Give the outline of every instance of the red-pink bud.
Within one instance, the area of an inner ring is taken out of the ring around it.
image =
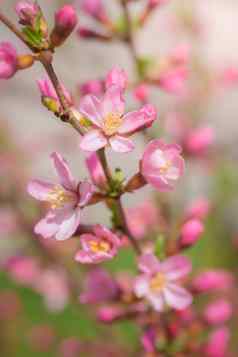
[[[55,17],[55,26],[52,32],[51,36],[51,40],[52,44],[54,47],[59,46],[65,41],[72,32],[77,24],[78,20],[77,15],[75,9],[72,5],[67,4],[62,7],[56,12]]]
[[[200,237],[204,230],[204,227],[202,223],[197,219],[191,219],[184,224],[181,229],[181,234],[180,238],[179,243],[182,248],[189,247],[195,244]]]
[[[209,336],[209,340],[204,349],[205,356],[210,357],[223,357],[227,356],[226,354],[229,341],[230,337],[230,334],[228,328],[224,327],[220,327],[222,328],[219,328],[210,334],[212,335]]]
[[[8,79],[12,77],[16,72],[18,68],[17,64],[17,52],[15,48],[8,42],[1,42],[0,45],[0,79]]]
[[[226,322],[231,318],[232,314],[232,307],[231,303],[226,300],[222,299],[220,299],[208,305],[205,310],[203,315],[205,320],[211,325],[222,324]]]
[[[33,26],[37,16],[41,11],[39,7],[35,2],[29,1],[18,1],[15,8],[17,14],[19,18],[20,23],[23,25],[29,26]]]
[[[185,140],[184,147],[185,145],[185,149],[189,154],[194,155],[201,155],[205,154],[208,149],[214,142],[214,130],[210,127],[205,127],[194,130],[190,133]]]
[[[149,93],[149,88],[146,84],[142,83],[140,84],[134,89],[134,93],[133,93],[135,98],[139,101],[143,103],[147,102],[148,101]]]
[[[192,286],[194,291],[198,293],[202,293],[206,292],[224,290],[230,289],[233,285],[234,280],[232,274],[223,270],[211,270],[199,274],[193,281]]]

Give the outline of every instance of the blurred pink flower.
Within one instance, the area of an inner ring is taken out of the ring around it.
[[[127,219],[127,223],[132,236],[138,239],[141,239],[145,237],[145,235],[151,233],[158,223],[159,221],[159,213],[153,202],[149,201],[144,201],[143,203],[135,207],[129,208],[126,213]]]
[[[109,301],[116,299],[119,295],[120,291],[117,282],[113,278],[106,270],[100,269],[96,269],[88,273],[85,283],[85,287],[83,291],[80,295],[80,303],[92,304]]]
[[[160,74],[159,80],[159,84],[162,89],[169,93],[178,95],[182,95],[186,92],[186,88],[185,86],[188,75],[188,69],[184,66],[178,66],[180,67],[170,68]]]
[[[211,208],[211,204],[209,200],[206,198],[204,196],[193,201],[188,207],[186,211],[186,216],[189,218],[193,218],[202,220],[206,218],[209,213]]]
[[[163,311],[166,306],[167,305],[175,309],[182,310],[189,306],[192,302],[192,296],[188,291],[178,285],[178,280],[186,276],[191,270],[191,265],[188,259],[182,256],[173,256],[161,262],[152,253],[147,253],[140,257],[139,262],[139,269],[143,274],[136,278],[134,285],[134,289],[135,293],[138,298],[147,298],[156,311]]]
[[[18,68],[18,65],[17,52],[15,48],[11,43],[7,42],[1,42],[0,45],[0,79],[8,79],[12,77],[16,72]]]
[[[81,149],[85,151],[96,151],[108,145],[109,144],[114,151],[126,153],[134,149],[134,144],[127,136],[132,134],[152,124],[156,118],[156,112],[153,106],[149,105],[143,107],[142,110],[130,112],[124,115],[125,103],[122,97],[120,82],[119,85],[113,85],[108,88],[103,99],[101,100],[94,96],[90,95],[83,97],[81,101],[79,110],[84,116],[90,120],[93,126],[83,137],[80,144]]]
[[[17,256],[9,259],[6,265],[6,269],[10,275],[16,282],[21,284],[26,285],[32,286],[39,277],[41,270],[39,264],[36,259],[32,257],[22,256]]]
[[[181,152],[181,146],[174,144],[165,144],[163,140],[156,139],[150,142],[145,149],[142,160],[141,165],[141,173],[147,182],[156,188],[161,191],[169,191],[173,189],[177,180],[183,175],[184,169],[184,161],[180,154]]]
[[[95,186],[96,186],[103,190],[107,189],[107,185],[108,185],[106,176],[104,170],[100,161],[97,154],[95,153],[91,153],[86,160],[87,167],[91,177],[91,179]]]
[[[17,14],[19,18],[21,24],[24,25],[32,26],[32,25],[35,21],[37,16],[40,12],[40,9],[36,2],[30,1],[18,1],[15,8]]]
[[[81,263],[86,264],[94,264],[102,262],[108,260],[112,259],[117,253],[120,246],[120,241],[116,234],[111,231],[105,227],[101,225],[96,225],[94,228],[94,234],[85,234],[81,235],[80,240],[82,245],[82,249],[78,251],[75,257],[75,260]]]
[[[79,89],[82,96],[84,96],[89,94],[94,95],[99,97],[103,95],[104,89],[104,84],[102,80],[90,80],[80,85]]]
[[[198,240],[204,231],[204,227],[201,221],[197,219],[191,219],[184,223],[181,229],[179,244],[182,248],[189,247],[195,244]]]
[[[103,2],[103,0],[77,0],[77,4],[78,2],[80,6],[83,11],[90,16],[100,21],[104,22],[107,18],[107,16],[105,8]]]
[[[139,101],[143,103],[147,102],[149,97],[149,89],[148,85],[142,83],[135,87],[133,93],[135,98]]]
[[[226,271],[222,270],[210,270],[201,273],[196,277],[194,279],[192,285],[194,291],[198,293],[202,293],[206,292],[224,290],[230,289],[233,285],[234,281],[232,274]]]
[[[211,333],[209,337],[209,340],[203,351],[207,357],[226,357],[227,355],[227,350],[230,337],[230,334],[228,328],[224,327],[220,327]]]
[[[186,135],[184,142],[185,149],[189,154],[196,155],[203,155],[214,142],[214,130],[210,127],[203,127],[191,131],[191,132]]]
[[[232,304],[228,301],[224,299],[219,299],[214,302],[210,303],[205,309],[203,315],[206,322],[212,325],[221,324],[222,324],[228,321],[232,316]]]
[[[55,168],[59,178],[60,184],[54,184],[39,180],[33,180],[28,185],[28,190],[29,194],[38,200],[48,202],[50,205],[50,209],[45,218],[42,219],[35,227],[35,233],[39,234],[46,238],[50,238],[54,237],[58,240],[64,240],[69,238],[74,234],[80,223],[80,216],[82,208],[86,206],[92,197],[93,189],[91,184],[85,181],[78,184],[73,177],[69,169],[67,162],[57,153],[53,153],[51,156],[53,160]]]

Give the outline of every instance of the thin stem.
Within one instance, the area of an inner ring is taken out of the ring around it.
[[[103,148],[98,151],[99,158],[101,162],[103,168],[107,179],[109,184],[110,184],[111,180],[112,182],[112,177],[110,169],[108,165],[106,156],[105,149]]]
[[[1,12],[0,13],[0,21],[12,32],[30,49],[31,49],[34,53],[36,49],[29,44],[26,39],[23,33],[19,31],[15,25]]]

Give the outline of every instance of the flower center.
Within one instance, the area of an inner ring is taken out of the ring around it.
[[[164,288],[166,285],[166,277],[163,273],[159,272],[151,279],[150,283],[150,287],[152,291],[159,292],[164,289]]]
[[[121,126],[122,122],[122,118],[121,118],[120,114],[116,113],[110,113],[104,118],[103,125],[103,130],[106,135],[110,136],[115,134],[120,126]]]
[[[55,187],[48,195],[47,199],[50,204],[52,209],[56,209],[61,208],[67,203],[72,203],[75,199],[75,195],[69,191],[64,190],[61,186],[55,186]]]
[[[160,166],[159,170],[161,174],[166,174],[171,166],[172,165],[171,161],[167,160],[162,166]]]
[[[110,251],[111,247],[110,243],[104,239],[97,241],[93,240],[89,242],[89,247],[90,245],[91,250],[93,253],[97,253],[101,252],[102,253],[106,253]]]

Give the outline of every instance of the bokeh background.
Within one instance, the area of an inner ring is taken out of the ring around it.
[[[201,85],[201,101],[192,108],[192,116],[201,123],[212,126],[215,133],[215,144],[213,153],[216,164],[207,169],[206,164],[198,160],[188,160],[185,178],[169,200],[174,202],[175,215],[181,210],[195,197],[204,196],[210,199],[215,208],[207,220],[205,233],[202,240],[190,252],[195,268],[218,267],[226,268],[237,273],[237,258],[238,250],[234,243],[238,229],[237,211],[238,207],[237,195],[238,189],[237,153],[238,131],[238,82],[227,89],[219,88],[214,96],[207,94],[205,84]],[[3,163],[0,167],[1,184],[5,185],[9,180],[13,182],[16,189],[19,177],[24,176],[23,183],[32,177],[51,178],[54,174],[49,156],[52,151],[59,151],[68,159],[75,175],[79,177],[87,177],[83,154],[79,151],[77,134],[69,127],[59,122],[42,106],[36,80],[45,76],[40,64],[36,64],[30,70],[19,72],[12,80],[0,83],[1,98],[0,147],[0,159]],[[7,357],[46,356],[59,356],[59,349],[65,339],[74,337],[82,341],[110,341],[110,335],[121,348],[118,356],[122,356],[124,347],[128,356],[136,355],[133,347],[138,345],[138,328],[130,323],[119,324],[112,330],[97,324],[93,314],[84,307],[76,303],[68,304],[63,311],[53,313],[48,311],[41,297],[29,289],[17,285],[2,271],[0,281],[0,356]],[[169,4],[153,14],[144,28],[136,36],[138,54],[159,58],[170,51],[177,44],[186,42],[190,44],[193,56],[200,65],[191,67],[192,74],[198,82],[201,71],[207,75],[219,74],[225,68],[231,66],[238,67],[238,44],[237,40],[238,26],[237,18],[238,4],[236,0],[172,0]],[[103,78],[114,65],[122,67],[127,71],[131,80],[135,77],[134,65],[126,45],[118,42],[105,44],[80,39],[74,34],[63,47],[58,50],[55,57],[55,67],[60,78],[79,100],[78,85],[89,79]],[[0,241],[0,264],[4,264],[6,258],[18,252],[35,251],[27,239],[18,233],[4,234],[3,230]],[[150,101],[157,106],[161,119],[155,127],[152,135],[159,136],[164,128],[164,118],[178,106],[179,98],[153,88]],[[122,159],[120,155],[110,154],[110,162],[115,168],[119,164],[125,171],[128,177],[134,173],[144,146],[143,138],[138,135],[136,151]],[[132,252],[124,252],[112,263],[107,266],[114,271],[134,271]],[[193,13],[202,34],[196,37],[186,32],[181,25],[181,12]],[[84,216],[85,222],[100,222],[109,223],[109,217],[106,209],[97,206],[86,210]],[[39,0],[40,4],[48,21],[52,25],[55,10],[66,1],[48,0]],[[129,207],[146,199],[151,193],[148,188],[133,196],[126,197],[124,204]],[[21,52],[26,50],[4,26],[0,24],[0,39],[12,41]],[[14,10],[15,0],[1,0],[0,9],[16,21]],[[111,16],[115,18],[121,13],[116,0],[104,0]],[[66,259],[76,279],[81,279],[81,275],[74,263]],[[128,94],[128,109],[138,106],[131,94]],[[29,200],[23,184],[19,184],[24,202]],[[87,23],[88,19],[79,11],[79,23]],[[94,352],[88,352],[87,356],[102,356]],[[140,10],[140,0],[135,6],[135,12]],[[5,207],[7,202],[1,201],[0,205]],[[233,323],[236,326],[236,310]],[[113,352],[108,352],[108,356],[114,356]]]

